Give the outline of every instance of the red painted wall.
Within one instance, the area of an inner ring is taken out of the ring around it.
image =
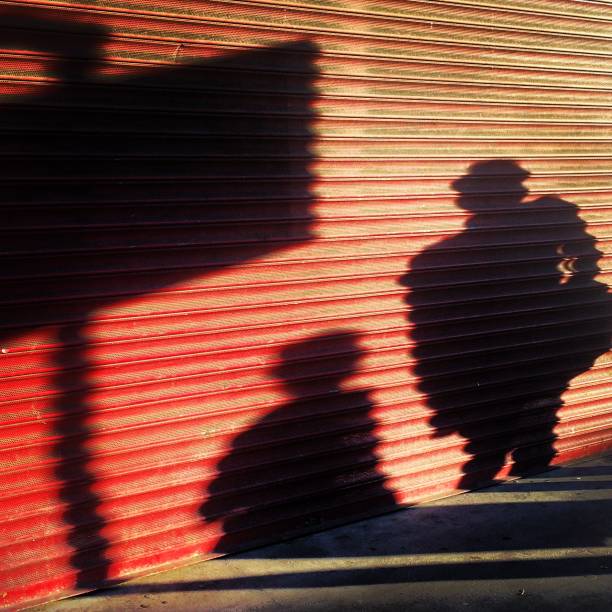
[[[2,180],[0,335],[0,605],[22,607],[170,565],[216,555],[482,485],[611,446],[609,293],[612,209],[612,74],[608,70],[611,9],[601,4],[497,2],[338,2],[326,10],[317,2],[50,1],[0,2],[0,149]]]

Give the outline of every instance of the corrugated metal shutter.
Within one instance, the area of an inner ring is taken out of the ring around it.
[[[0,596],[7,607],[82,591],[112,580],[330,525],[609,447],[612,436],[609,299],[612,173],[612,4],[534,0],[223,2],[156,0],[44,0],[0,3],[2,193],[0,331],[2,373],[0,473]]]

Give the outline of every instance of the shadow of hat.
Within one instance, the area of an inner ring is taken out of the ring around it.
[[[474,191],[475,181],[480,181],[493,178],[514,179],[520,184],[530,176],[530,172],[521,167],[519,163],[513,160],[503,159],[497,160],[489,160],[475,163],[471,165],[468,172],[464,175],[450,184],[455,191],[468,193]]]

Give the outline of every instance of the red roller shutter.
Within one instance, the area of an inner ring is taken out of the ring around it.
[[[296,1],[44,0],[0,3],[0,151],[2,170],[0,365],[3,377],[0,405],[0,606],[17,607],[94,588],[104,583],[315,529],[475,486],[612,447],[609,280],[612,233],[612,4],[563,0]]]

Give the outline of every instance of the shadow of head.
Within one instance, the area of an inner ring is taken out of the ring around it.
[[[452,188],[459,193],[458,204],[463,209],[476,212],[489,208],[495,208],[495,202],[489,198],[483,198],[483,196],[494,194],[502,197],[505,207],[519,204],[529,191],[523,182],[531,175],[516,160],[505,159],[483,161],[472,164],[466,174],[451,183]]]
[[[358,337],[354,332],[346,330],[335,330],[330,333],[319,335],[290,345],[281,352],[282,363],[275,371],[276,375],[284,381],[286,386],[297,396],[307,395],[311,389],[311,381],[313,377],[322,377],[326,379],[328,390],[337,392],[341,390],[342,382],[356,371],[362,354],[358,344]]]

